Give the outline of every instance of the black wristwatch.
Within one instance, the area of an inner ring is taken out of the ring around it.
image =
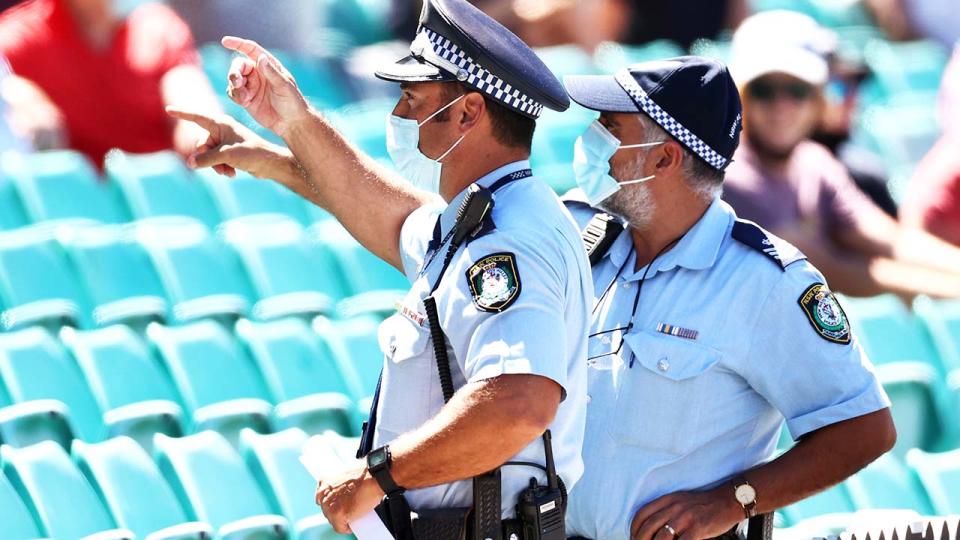
[[[392,458],[389,448],[390,447],[386,445],[370,452],[366,457],[368,469],[370,473],[387,496],[394,496],[404,493],[405,489],[396,484],[390,473]]]

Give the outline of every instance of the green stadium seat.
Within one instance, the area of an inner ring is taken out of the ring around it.
[[[913,362],[883,364],[877,368],[877,375],[891,401],[891,411],[898,434],[897,443],[892,451],[895,456],[903,457],[910,448],[920,448],[933,451],[943,449],[945,445],[949,445],[955,430],[948,423],[945,404],[941,393],[937,392],[938,373],[930,366]]]
[[[16,329],[35,324],[45,324],[54,329],[64,324],[85,326],[86,320],[84,306],[85,302],[75,276],[71,273],[61,246],[54,240],[55,228],[43,226],[31,226],[0,234],[0,304],[4,309],[0,314],[0,327],[6,330]]]
[[[219,316],[229,320],[248,312],[250,294],[249,287],[234,254],[213,236],[204,225],[195,219],[184,217],[166,217],[141,220],[134,225],[134,233],[137,240],[147,251],[159,276],[173,309],[174,320],[186,321]]]
[[[332,109],[344,106],[354,101],[349,79],[341,63],[337,58],[298,54],[284,51],[275,51],[274,54],[296,79],[298,87],[313,106],[319,109]]]
[[[306,315],[329,314],[333,312],[337,301],[346,296],[346,289],[336,263],[328,250],[311,242],[300,225],[286,216],[275,214],[263,214],[234,219],[224,223],[220,229],[220,237],[237,252],[258,299],[251,312],[255,318],[263,320],[292,315]]]
[[[857,509],[912,509],[923,515],[933,515],[933,509],[930,501],[916,474],[896,457],[889,453],[881,456],[871,464],[846,480],[845,485]]]
[[[314,320],[313,328],[328,345],[333,352],[341,358],[341,364],[349,364],[357,374],[360,381],[362,396],[369,396],[373,394],[383,366],[383,354],[377,341],[377,332],[382,319],[374,315],[363,315],[345,319],[329,320],[319,317]]]
[[[105,418],[111,419],[115,416],[129,416],[126,411],[151,411],[152,423],[143,422],[123,428],[115,424],[112,435],[122,434],[131,437],[149,451],[155,433],[159,432],[174,436],[182,435],[184,422],[183,412],[169,377],[154,358],[139,336],[125,325],[115,325],[101,329],[88,331],[65,331],[61,333],[61,339],[73,355],[101,410],[106,411]],[[109,425],[120,423],[107,421]]]
[[[19,450],[8,445],[0,446],[0,456],[4,471],[47,537],[57,539],[79,539],[98,533],[97,540],[119,539],[134,539],[133,533],[127,530],[115,529],[115,525],[94,491],[72,461],[64,448],[52,441],[45,441]]]
[[[17,228],[26,225],[28,221],[19,196],[12,181],[4,176],[3,170],[0,170],[0,231]]]
[[[787,526],[795,525],[807,519],[825,515],[850,513],[856,510],[845,485],[840,484],[780,510],[779,512],[782,516]]]
[[[300,196],[295,194],[271,180],[258,179],[238,170],[236,178],[227,178],[216,173],[211,169],[202,169],[198,173],[206,186],[221,216],[226,220],[255,214],[272,213],[284,214],[304,225],[308,225],[312,222]]]
[[[0,506],[3,510],[3,535],[9,540],[33,540],[42,536],[30,512],[4,474],[0,473]]]
[[[390,39],[391,35],[387,25],[391,3],[387,0],[340,0],[336,2],[324,3],[326,10],[322,17],[321,24],[327,27],[320,34],[335,33],[346,38],[350,46],[355,47],[374,43]],[[325,40],[329,41],[330,37],[324,36]],[[331,48],[328,42],[327,48]]]
[[[917,473],[932,502],[936,515],[947,515],[960,513],[960,492],[957,488],[960,484],[960,449],[934,454],[924,452],[918,449],[913,449],[907,455],[907,462]]]
[[[345,138],[366,153],[376,159],[390,159],[386,149],[386,118],[393,110],[397,102],[395,98],[361,100],[326,114],[327,118],[340,132]]]
[[[554,46],[544,47],[535,49],[536,54],[561,82],[565,76],[599,74],[598,70],[593,61],[592,56],[582,48],[576,45],[558,45]]]
[[[287,519],[273,513],[267,500],[240,456],[224,437],[214,431],[205,431],[188,437],[172,438],[158,434],[154,444],[159,468],[186,510],[189,519],[211,524],[217,531],[218,539],[227,540],[254,538],[260,540],[288,538],[288,525]]]
[[[352,296],[341,302],[339,307],[341,316],[346,317],[369,312],[390,313],[394,311],[396,302],[404,296],[409,289],[409,283],[402,273],[366,249],[353,238],[340,223],[333,220],[313,224],[307,232],[315,242],[325,246],[331,251]]]
[[[640,45],[628,45],[612,42],[604,42],[598,46],[594,55],[594,62],[600,73],[612,74],[626,66],[631,64],[680,56],[686,54],[683,48],[670,40],[659,40]]]
[[[203,540],[213,537],[213,529],[209,524],[189,521],[173,491],[167,483],[149,454],[131,438],[117,437],[97,444],[88,444],[75,440],[72,447],[73,459],[119,527],[132,531],[139,538],[149,538],[153,540]]]
[[[315,491],[317,484],[298,460],[309,436],[300,429],[293,428],[266,435],[245,429],[241,434],[241,453],[249,469],[270,501],[273,508],[281,513],[293,524],[292,528],[298,540],[333,540],[339,538],[309,495]]]
[[[915,311],[924,322],[936,345],[944,370],[949,371],[960,369],[960,301],[952,300],[940,300],[936,301],[926,298],[916,300],[914,307]]]
[[[5,443],[17,447],[28,446],[46,440],[52,440],[67,448],[73,438],[66,405],[57,400],[35,400],[14,404],[7,393],[0,375],[0,443]]]
[[[120,186],[122,193],[134,217],[139,218],[176,215],[192,217],[211,227],[215,227],[220,220],[213,203],[203,186],[186,166],[181,158],[173,152],[168,151],[152,154],[137,155],[120,152],[111,155],[106,161],[106,174]]]
[[[353,433],[363,419],[353,401],[365,396],[353,366],[344,362],[344,358],[333,351],[328,343],[320,339],[302,319],[289,318],[260,323],[243,320],[238,323],[236,328],[238,336],[256,363],[274,401],[280,403],[291,400],[306,399],[318,394],[331,403],[331,425],[306,428],[309,433],[319,433],[328,428],[343,434]]]
[[[73,229],[59,237],[73,269],[83,285],[93,307],[92,316],[96,325],[101,326],[122,322],[140,327],[153,320],[166,320],[168,311],[168,305],[158,276],[145,250],[134,240],[131,227],[122,225],[103,225]]]
[[[869,298],[857,298],[843,297],[839,300],[850,320],[852,328],[872,363],[878,365],[894,362],[917,361],[939,369],[940,361],[937,350],[929,333],[921,320],[914,316],[898,297],[891,295],[882,295]]]
[[[864,52],[864,60],[871,73],[871,80],[866,81],[868,85],[877,84],[885,98],[895,98],[906,93],[925,92],[934,93],[939,89],[942,76],[949,59],[948,51],[937,43],[930,41],[894,42],[882,39],[876,39],[867,43]]]
[[[76,218],[86,218],[105,223],[118,223],[127,221],[129,217],[113,184],[101,180],[93,166],[85,156],[75,151],[65,150],[30,154],[6,153],[0,161],[0,168],[16,185],[25,209],[32,222]]]

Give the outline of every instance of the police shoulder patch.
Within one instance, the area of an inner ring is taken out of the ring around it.
[[[508,308],[519,296],[521,289],[521,284],[514,254],[507,252],[502,252],[489,255],[479,260],[467,270],[466,276],[475,306],[483,311],[498,313]]]
[[[840,344],[846,344],[850,342],[851,334],[848,320],[842,308],[833,293],[822,283],[811,284],[797,300],[813,327],[822,338],[828,341]]]

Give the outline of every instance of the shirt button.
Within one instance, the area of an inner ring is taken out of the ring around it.
[[[601,341],[603,344],[607,344],[611,343],[611,338],[607,335],[605,335],[601,337]]]
[[[658,362],[657,366],[660,371],[665,372],[669,370],[670,365],[666,358],[661,358]]]
[[[629,289],[631,287],[631,283],[629,282],[624,282],[623,284],[623,288],[625,289]]]
[[[592,401],[592,396],[588,395],[586,397],[586,402],[589,403]]]

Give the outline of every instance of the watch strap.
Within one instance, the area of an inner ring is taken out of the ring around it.
[[[390,497],[404,493],[405,489],[399,486],[392,477],[390,470],[392,463],[392,458],[388,445],[374,450],[369,453],[366,458],[368,469],[370,473],[387,496]]]

